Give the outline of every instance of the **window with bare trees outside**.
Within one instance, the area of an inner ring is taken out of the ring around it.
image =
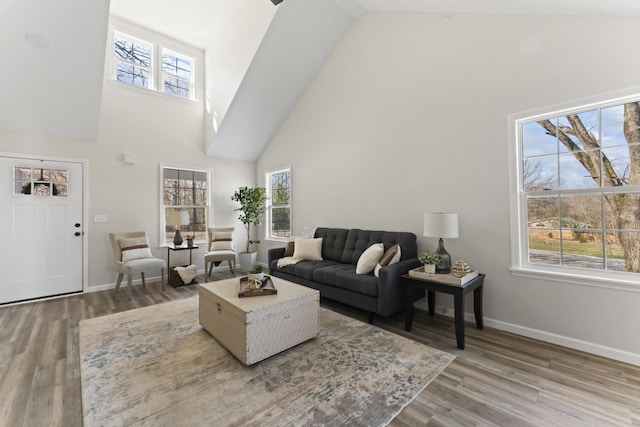
[[[162,79],[165,93],[187,99],[192,99],[193,73],[193,59],[167,49],[163,49],[162,62]]]
[[[115,31],[114,32],[114,50],[116,73],[116,80],[122,82],[145,88],[152,88],[153,78],[153,45],[149,42]]]
[[[178,225],[185,238],[193,236],[195,241],[206,241],[207,222],[209,206],[209,175],[208,171],[175,168],[162,166],[162,190],[164,229],[164,239],[163,244],[168,244],[172,242]],[[167,223],[166,219],[171,211],[188,211],[189,224],[179,225]]]
[[[640,272],[640,97],[592,105],[562,112],[516,120],[519,146],[518,155],[519,169],[518,207],[520,222],[519,250],[520,266],[564,273],[580,272],[602,278],[616,277],[624,281],[638,279],[627,275]]]
[[[267,220],[267,238],[278,240],[286,239],[291,237],[291,172],[290,167],[275,171],[266,173],[266,182],[268,199]]]
[[[119,82],[164,93],[170,95],[191,100],[195,99],[194,84],[194,58],[143,39],[114,30],[113,35],[114,71],[114,79]]]

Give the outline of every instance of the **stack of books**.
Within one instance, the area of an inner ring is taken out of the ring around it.
[[[464,276],[459,278],[455,276],[451,273],[446,274],[430,273],[424,272],[424,267],[419,267],[409,271],[409,276],[420,279],[443,283],[452,285],[461,286],[469,282],[478,276],[479,272],[477,270],[473,270]]]

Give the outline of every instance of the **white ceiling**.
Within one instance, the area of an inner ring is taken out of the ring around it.
[[[278,130],[354,20],[354,16],[331,0],[301,1],[289,1],[280,5],[271,23],[223,119],[218,126],[218,133],[207,139],[207,154],[219,157],[255,161]]]
[[[532,15],[585,15],[640,16],[640,1],[636,0],[357,0],[366,10],[379,11],[393,11],[437,13],[462,13]]]
[[[338,4],[352,12],[357,10],[438,13],[521,14],[550,15],[591,15],[640,16],[640,0],[333,0]],[[209,42],[215,37],[216,23],[229,15],[225,12],[236,2],[246,2],[250,0],[155,0],[151,9],[148,0],[111,0],[111,13],[117,16],[205,50]],[[289,2],[301,2],[310,0],[285,0],[278,7],[282,6]],[[271,0],[258,0],[269,4]],[[242,21],[236,24],[242,26]]]
[[[109,8],[114,15],[205,50],[223,27],[247,25],[238,13],[232,13],[241,1],[244,8],[266,4],[273,7],[268,0],[125,0],[55,0],[0,0],[0,51],[5,60],[0,70],[0,79],[5,82],[0,99],[0,127],[23,130],[86,140],[96,140],[98,132]],[[296,86],[278,94],[281,98],[276,105],[267,99],[273,95],[257,88],[278,88],[275,80],[267,81],[257,78],[263,74],[279,76],[286,75],[288,70],[267,58],[282,58],[292,47],[279,46],[267,40],[287,36],[294,39],[306,28],[285,25],[268,29],[260,49],[276,49],[269,52],[259,50],[232,103],[213,147],[211,154],[226,143],[224,139],[238,137],[255,142],[242,154],[223,154],[250,160],[255,159],[277,129],[322,64],[324,56],[302,58],[290,68],[306,75],[299,78]],[[439,13],[465,13],[640,16],[640,0],[313,0],[338,4],[353,20],[364,11],[393,11]],[[322,56],[337,41],[346,28],[341,24],[334,29],[331,23],[323,22],[326,35],[307,31],[306,36],[320,39]],[[264,122],[254,134],[240,134],[240,128],[230,124],[240,122],[247,113],[254,120]],[[312,0],[285,0],[278,7],[276,17],[285,9],[294,10],[302,17],[306,13],[299,7]],[[269,108],[269,117],[255,117],[255,111],[264,112],[265,102]],[[296,14],[289,14],[289,21],[295,20]],[[261,73],[260,67],[266,68],[268,73]],[[274,18],[273,24],[283,20]]]

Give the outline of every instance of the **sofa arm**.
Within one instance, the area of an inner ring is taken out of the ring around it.
[[[419,267],[423,264],[416,258],[405,260],[397,263],[383,267],[379,271],[378,294],[378,313],[384,316],[388,316],[398,311],[403,308],[405,294],[400,283],[400,276],[407,274],[409,270]]]
[[[285,246],[280,248],[276,248],[270,249],[268,251],[268,262],[269,274],[272,274],[272,268],[271,266],[273,261],[278,259],[284,257],[285,250]]]

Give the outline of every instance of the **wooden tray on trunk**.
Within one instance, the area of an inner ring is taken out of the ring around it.
[[[249,297],[256,296],[277,294],[277,289],[270,276],[265,276],[262,282],[262,286],[258,289],[251,289],[247,288],[249,281],[249,276],[245,276],[240,278],[238,297]]]

